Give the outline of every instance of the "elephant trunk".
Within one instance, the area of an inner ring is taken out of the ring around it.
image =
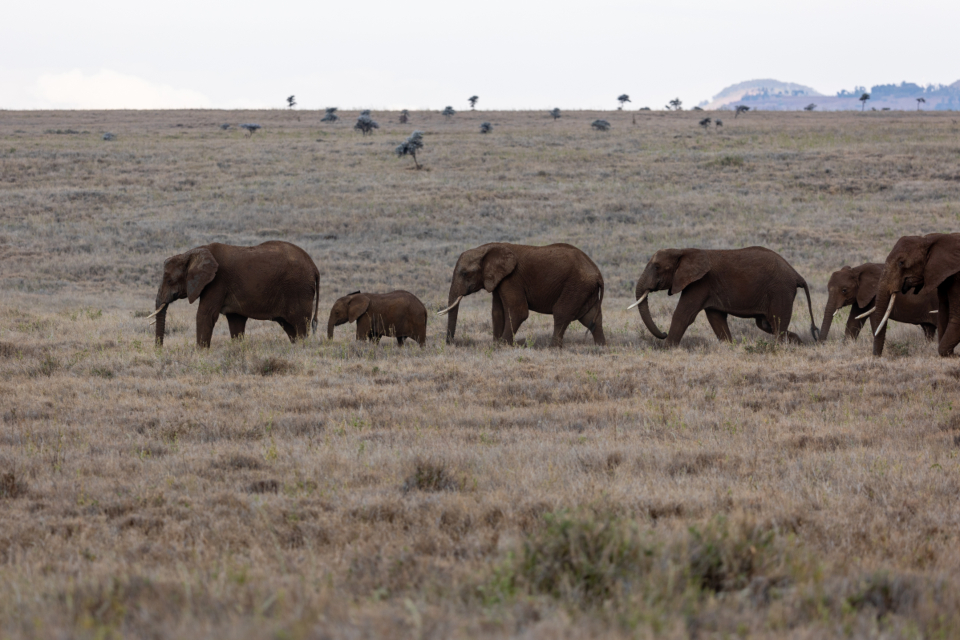
[[[328,322],[327,335],[328,339],[333,339],[334,335],[334,327],[336,326],[334,318],[333,319],[332,315]]]
[[[649,296],[647,294],[639,304],[639,312],[643,322],[652,335],[653,335],[659,339],[664,339],[668,336],[658,328],[653,319],[649,309]]]
[[[163,346],[163,343],[165,331],[165,321],[167,310],[167,305],[163,305],[156,314],[155,319],[155,342],[157,346]]]
[[[819,341],[822,342],[826,341],[829,334],[834,316],[838,313],[842,306],[838,304],[833,295],[831,295],[825,308],[820,330]]]
[[[448,325],[446,335],[446,344],[452,344],[454,340],[459,310],[459,304],[465,294],[465,287],[454,280],[450,289],[448,301],[449,307],[444,311],[448,317]]]

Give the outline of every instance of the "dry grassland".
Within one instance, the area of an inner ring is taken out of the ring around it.
[[[702,315],[676,350],[664,351],[626,308],[645,260],[658,248],[767,246],[783,254],[811,284],[821,314],[827,278],[840,265],[882,260],[898,236],[960,228],[960,129],[952,113],[751,113],[704,132],[692,114],[568,113],[555,123],[543,112],[416,114],[401,128],[395,114],[374,114],[382,129],[365,138],[350,129],[356,114],[322,127],[317,112],[179,112],[0,112],[0,637],[356,638],[361,637],[958,637],[960,630],[960,370],[955,359],[940,359],[915,327],[892,326],[884,359],[873,359],[869,338],[844,344],[839,326],[828,344],[773,347],[750,321],[730,321],[737,343],[718,345]],[[460,251],[487,241],[572,242],[594,258],[606,278],[605,318],[608,347],[600,350],[571,327],[564,351],[549,349],[550,318],[531,317],[513,349],[490,342],[489,294],[474,295],[462,304],[456,346],[443,345],[444,322],[430,320],[427,349],[354,343],[352,326],[292,346],[274,324],[250,322],[246,341],[232,344],[221,320],[209,351],[194,349],[193,308],[183,300],[170,308],[166,346],[155,350],[147,323],[164,257],[206,242],[254,243],[273,238],[291,240],[311,253],[323,274],[321,310],[349,290],[409,289],[434,310],[443,306],[453,265]],[[426,132],[421,172],[392,151],[415,127]],[[651,307],[664,329],[677,299],[655,294]],[[265,127],[252,137],[217,125],[253,121]],[[797,298],[793,325],[808,341],[806,311]],[[588,128],[596,116],[612,120],[609,134]],[[479,135],[482,120],[494,123],[492,134]]]

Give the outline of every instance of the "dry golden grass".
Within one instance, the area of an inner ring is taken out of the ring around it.
[[[664,351],[626,308],[637,276],[654,250],[669,246],[733,247],[762,244],[782,253],[812,285],[816,313],[822,313],[826,279],[840,265],[882,259],[899,235],[957,230],[960,213],[960,130],[951,114],[750,114],[705,133],[691,114],[631,113],[567,113],[555,123],[544,112],[416,114],[401,128],[395,114],[374,114],[382,129],[365,138],[351,130],[354,113],[333,127],[319,125],[317,114],[188,112],[2,112],[0,128],[0,632],[3,637],[704,637],[956,637],[960,632],[960,371],[955,360],[941,360],[915,327],[893,326],[884,359],[872,359],[870,339],[793,347],[771,345],[750,321],[731,321],[737,343],[719,345],[701,317],[676,350]],[[171,306],[166,346],[156,351],[147,324],[163,258],[204,242],[252,243],[284,238],[307,248],[323,272],[321,311],[348,290],[409,289],[434,310],[442,306],[458,252],[486,241],[572,242],[594,257],[606,277],[605,319],[609,347],[600,350],[572,328],[563,351],[549,349],[550,318],[531,317],[511,349],[490,340],[489,295],[479,293],[462,304],[457,346],[443,345],[444,322],[430,320],[427,347],[354,344],[352,327],[291,346],[275,324],[250,322],[246,341],[232,344],[221,321],[208,351],[194,349],[193,306]],[[426,132],[421,172],[391,150],[415,128]],[[664,329],[676,299],[657,294],[651,308]],[[252,121],[265,127],[252,137],[216,125]],[[797,299],[794,326],[808,340],[806,310]],[[597,116],[613,122],[609,134],[588,128]]]

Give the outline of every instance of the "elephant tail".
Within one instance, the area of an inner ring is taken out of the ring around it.
[[[814,342],[819,342],[820,330],[816,325],[812,307],[811,297],[807,283],[801,278],[798,284],[798,287],[802,287],[806,295],[811,322],[810,329]]]
[[[585,335],[589,335],[594,331],[596,324],[596,316],[599,315],[599,312],[602,307],[602,303],[604,292],[604,284],[602,280],[598,283],[598,299],[597,303],[598,313],[594,315],[594,319],[590,323],[587,328]]]
[[[315,291],[314,312],[311,324],[312,335],[316,335],[318,324],[318,305],[319,307],[320,279],[319,273],[317,270],[314,275]]]

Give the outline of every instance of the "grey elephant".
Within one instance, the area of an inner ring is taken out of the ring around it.
[[[425,344],[426,334],[427,311],[421,301],[410,292],[399,290],[381,294],[355,292],[342,297],[335,302],[330,312],[327,331],[328,338],[333,339],[334,327],[350,322],[356,322],[356,340],[371,340],[378,342],[383,336],[394,337],[401,346],[407,337],[416,340],[422,348]]]
[[[491,243],[463,252],[456,263],[449,292],[449,306],[439,314],[449,314],[446,341],[451,344],[454,340],[459,306],[463,297],[484,289],[492,294],[493,338],[512,344],[516,332],[532,311],[552,315],[554,320],[553,346],[562,347],[564,333],[571,322],[578,321],[591,331],[596,345],[605,345],[601,309],[604,287],[603,278],[597,265],[581,250],[568,244],[554,244],[541,247],[503,243]]]
[[[185,297],[191,304],[199,300],[196,321],[196,338],[198,347],[209,347],[214,327],[221,314],[226,316],[232,338],[243,337],[247,319],[272,320],[280,324],[292,342],[308,335],[308,324],[316,331],[320,276],[316,265],[304,250],[288,242],[270,241],[256,246],[245,247],[211,243],[165,259],[161,283],[157,294],[154,313],[147,318],[156,318],[156,344],[163,345],[166,311],[169,304]]]

